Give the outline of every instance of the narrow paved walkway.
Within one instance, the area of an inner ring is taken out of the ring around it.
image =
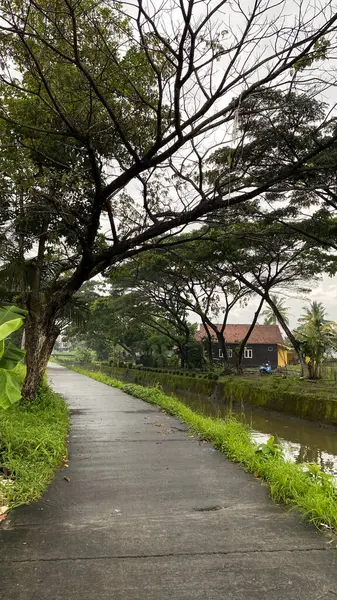
[[[0,553],[1,559],[0,600],[277,600],[337,600],[337,555],[324,535],[300,521],[298,514],[287,512],[268,499],[266,489],[250,475],[205,444],[192,437],[181,423],[147,404],[90,379],[55,365],[48,370],[54,389],[68,397],[72,412],[69,468],[59,472],[41,502],[13,511],[0,531]]]

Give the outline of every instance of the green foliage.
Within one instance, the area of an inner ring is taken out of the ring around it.
[[[319,527],[323,523],[337,530],[337,503],[335,494],[329,494],[322,483],[307,475],[302,466],[284,460],[274,440],[269,440],[267,444],[269,450],[263,451],[252,440],[249,428],[232,418],[224,420],[203,416],[193,411],[174,397],[165,395],[159,388],[147,388],[134,384],[124,383],[100,373],[74,369],[77,371],[111,386],[116,387],[133,396],[160,407],[165,411],[175,416],[189,425],[192,431],[206,439],[213,444],[215,448],[224,453],[232,460],[240,463],[247,469],[262,479],[268,484],[271,497],[276,501],[281,501],[292,506],[297,506],[308,520]]]
[[[26,312],[15,306],[0,306],[0,409],[6,409],[21,399],[21,390],[16,377],[11,373],[24,357],[24,351],[15,347],[11,341],[5,341],[8,337],[22,327]]]
[[[5,347],[5,351],[3,355],[0,360],[0,371],[3,370],[10,371],[14,369],[19,362],[23,359],[24,355],[24,351],[18,348],[10,342],[8,342]]]
[[[192,340],[186,344],[187,360],[189,368],[194,368],[198,369],[206,367],[205,366],[204,351],[201,343],[195,340]]]
[[[26,312],[15,306],[0,306],[0,341],[2,341],[15,331],[21,328]]]
[[[77,361],[81,363],[90,363],[95,361],[97,357],[96,358],[96,354],[94,351],[87,348],[80,348],[75,352],[74,357],[75,361]]]
[[[325,494],[327,498],[333,500],[331,501],[337,502],[337,494],[336,479],[331,475],[327,473],[323,472],[321,466],[316,463],[308,463],[304,466],[306,467],[305,473],[309,479],[317,485],[321,487]]]
[[[124,379],[127,381],[138,383],[144,385],[158,385],[167,386],[171,391],[182,390],[191,391],[209,396],[214,389],[214,378],[209,379],[208,374],[201,377],[196,377],[194,372],[190,372],[161,370],[150,368],[136,368],[128,369],[124,366],[117,367],[115,366],[108,367],[101,365],[99,370],[111,376]],[[85,368],[89,368],[89,365],[85,365]]]
[[[276,442],[274,436],[271,436],[267,441],[266,443],[262,444],[259,445],[256,451],[256,452],[261,454],[263,457],[276,456],[283,457],[284,455],[282,447],[279,443]]]
[[[305,314],[299,319],[300,325],[296,330],[296,334],[301,344],[302,350],[304,354],[309,360],[308,364],[309,374],[310,378],[317,379],[321,374],[321,366],[323,361],[332,351],[336,351],[337,347],[337,323],[326,320],[326,312],[322,303],[314,301],[310,305],[306,310]]]
[[[198,368],[204,365],[203,349],[202,345],[193,339],[195,327],[188,324],[184,316],[182,323],[176,323],[172,315],[166,316],[157,301],[149,302],[142,293],[136,294],[128,289],[123,291],[122,286],[125,276],[125,268],[114,269],[112,279],[115,286],[110,295],[93,298],[90,304],[89,318],[83,327],[71,327],[67,332],[66,338],[74,349],[88,348],[97,352],[98,359],[105,361],[109,360],[115,365],[127,362],[131,359],[134,364],[139,357],[144,366],[160,368],[179,364],[176,354],[183,345],[185,353],[185,359],[191,367]]]
[[[301,71],[310,66],[316,61],[321,61],[327,58],[328,51],[332,43],[327,39],[323,37],[314,42],[313,50],[309,53],[296,61],[294,65],[294,71]]]
[[[69,416],[68,409],[63,399],[43,383],[34,401],[28,405],[14,405],[5,411],[0,409],[0,470],[3,469],[14,483],[12,485],[0,486],[0,506],[5,505],[14,508],[22,504],[26,504],[39,498],[52,478],[55,471],[67,453],[66,439],[69,423]],[[15,372],[20,384],[23,380],[25,368],[21,367]]]

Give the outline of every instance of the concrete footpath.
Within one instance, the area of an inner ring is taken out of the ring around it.
[[[183,424],[142,401],[53,364],[48,371],[54,388],[68,399],[73,414],[69,448],[69,469],[60,470],[41,501],[14,511],[0,529],[0,600],[289,600],[337,600],[337,553],[328,542],[328,538],[300,520],[298,513],[286,511],[276,505],[267,497],[267,488],[211,447],[191,435]]]

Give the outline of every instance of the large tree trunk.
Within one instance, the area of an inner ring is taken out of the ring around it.
[[[191,369],[190,355],[189,350],[190,336],[190,332],[189,327],[188,327],[185,322],[184,326],[184,330],[185,338],[183,345],[185,356],[185,365],[187,369]]]
[[[25,346],[26,352],[25,359],[27,370],[26,378],[23,385],[22,392],[23,400],[25,401],[34,399],[35,396],[42,379],[55,342],[59,334],[59,330],[55,323],[53,318],[47,318],[42,316],[38,317],[35,315],[29,315],[26,320],[25,333]]]
[[[222,362],[224,369],[225,372],[228,372],[230,369],[228,358],[228,354],[225,340],[224,336],[223,331],[218,331],[217,329],[216,333],[219,346],[220,351],[221,350],[223,355]]]
[[[207,338],[207,347],[208,359],[211,366],[212,366],[214,361],[213,360],[212,340],[212,337],[207,324],[206,321],[202,320],[206,332]]]
[[[246,335],[241,342],[238,357],[237,366],[238,372],[242,372],[242,365],[244,353],[244,350],[247,342],[255,326],[264,302],[264,298],[262,298],[254,315],[254,317]]]
[[[179,342],[177,345],[178,354],[180,359],[180,367],[184,370],[187,365],[187,354],[186,349],[183,343]]]

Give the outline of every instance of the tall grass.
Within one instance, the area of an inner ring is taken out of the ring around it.
[[[7,506],[13,508],[32,501],[40,497],[66,453],[66,437],[69,425],[69,412],[63,399],[53,391],[44,383],[41,387],[34,401],[28,404],[18,404],[5,411],[0,409],[0,506]],[[22,364],[16,371],[18,380],[22,382],[25,372]]]
[[[216,449],[222,452],[230,459],[241,464],[248,471],[252,472],[268,484],[271,496],[274,500],[298,507],[306,519],[318,526],[324,524],[337,530],[337,494],[333,478],[323,474],[312,477],[310,471],[303,470],[303,466],[294,464],[286,461],[279,451],[274,451],[271,445],[271,452],[263,452],[252,440],[249,428],[232,418],[224,420],[206,417],[192,410],[174,397],[167,396],[158,388],[151,388],[129,383],[124,383],[99,372],[88,371],[78,368],[73,369],[78,372],[106,384],[120,389],[129,394],[152,404],[160,406],[163,410],[188,424],[193,432],[210,441]]]

